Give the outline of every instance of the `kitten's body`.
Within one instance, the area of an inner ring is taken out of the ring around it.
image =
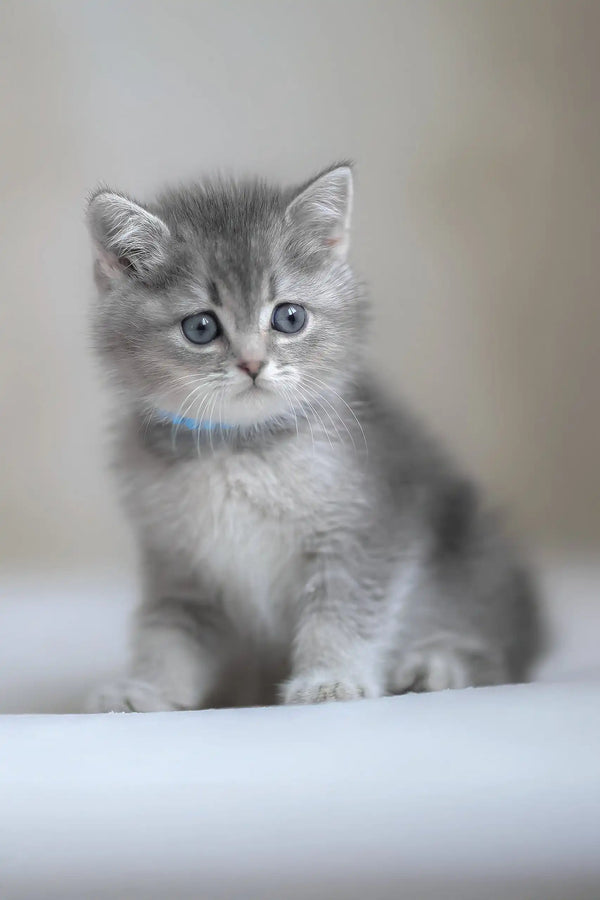
[[[377,696],[383,693],[515,681],[524,676],[536,644],[535,610],[526,577],[493,518],[482,509],[476,493],[408,414],[392,408],[365,376],[360,347],[364,299],[338,246],[347,232],[349,198],[339,186],[342,169],[324,175],[302,192],[288,194],[260,187],[216,195],[222,227],[215,230],[206,190],[167,196],[155,213],[177,240],[177,267],[170,279],[145,274],[145,264],[164,274],[165,262],[156,263],[157,247],[143,244],[138,221],[134,250],[145,253],[133,277],[115,265],[115,257],[133,256],[126,244],[115,244],[114,230],[94,228],[102,246],[98,278],[105,302],[98,315],[100,344],[116,365],[117,383],[126,391],[117,427],[116,458],[125,504],[140,541],[145,590],[137,621],[131,676],[97,693],[94,708],[147,710],[196,707],[214,703],[299,702]],[[201,393],[194,415],[206,424],[193,430],[166,420],[161,410],[180,411],[188,392],[166,368],[168,345],[156,344],[154,357],[125,327],[142,312],[155,331],[167,328],[165,310],[195,311],[181,298],[212,284],[196,307],[216,309],[229,326],[211,359],[195,348],[188,361],[186,345],[172,339],[172,364],[207,366],[195,389]],[[262,379],[277,396],[249,415],[256,388],[230,388],[232,362],[248,355],[244,342],[268,361]],[[302,296],[312,317],[303,337],[272,335],[263,312],[282,297],[297,304]],[[215,369],[220,372],[219,394],[204,397]],[[329,214],[320,245],[317,240],[325,207]],[[330,194],[315,203],[315,185]],[[304,241],[307,215],[317,217]],[[294,203],[310,201],[298,216]]]

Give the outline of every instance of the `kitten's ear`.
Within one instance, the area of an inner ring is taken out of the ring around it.
[[[305,244],[309,249],[328,252],[339,259],[344,259],[348,251],[353,192],[353,180],[351,168],[347,163],[334,168],[319,176],[302,189],[289,204],[286,211],[286,220],[299,231]]]
[[[96,253],[96,276],[101,286],[107,286],[117,278],[137,277],[143,280],[150,278],[168,262],[173,238],[168,227],[160,218],[128,198],[108,190],[101,190],[92,197],[88,207],[87,218]]]

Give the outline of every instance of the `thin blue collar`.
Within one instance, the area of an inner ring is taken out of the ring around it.
[[[164,420],[175,426],[180,426],[190,431],[204,431],[208,432],[215,431],[223,431],[235,429],[237,426],[221,422],[215,422],[208,420],[197,420],[193,418],[178,415],[162,410],[158,410],[159,416]]]

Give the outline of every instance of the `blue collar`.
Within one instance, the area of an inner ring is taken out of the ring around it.
[[[208,432],[215,431],[223,431],[235,429],[237,426],[226,423],[219,422],[215,422],[208,420],[198,420],[189,417],[177,415],[163,410],[158,410],[159,417],[164,420],[175,426],[180,426],[190,431],[204,431]]]

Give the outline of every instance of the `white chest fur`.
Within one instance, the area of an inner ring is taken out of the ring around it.
[[[285,455],[216,454],[204,459],[193,459],[169,465],[150,460],[136,474],[134,493],[130,493],[135,515],[162,553],[184,560],[187,567],[220,595],[232,618],[242,627],[275,633],[287,628],[287,613],[298,589],[304,538],[318,514],[325,493],[314,477],[316,462],[310,455],[299,462]]]
[[[296,583],[301,553],[302,536],[293,512],[285,506],[275,484],[257,474],[240,473],[222,468],[217,478],[197,486],[198,500],[194,517],[198,529],[196,549],[200,566],[223,591],[224,601],[237,620],[246,620],[249,627],[261,627],[273,631],[283,626],[284,610],[290,599],[289,595]]]

